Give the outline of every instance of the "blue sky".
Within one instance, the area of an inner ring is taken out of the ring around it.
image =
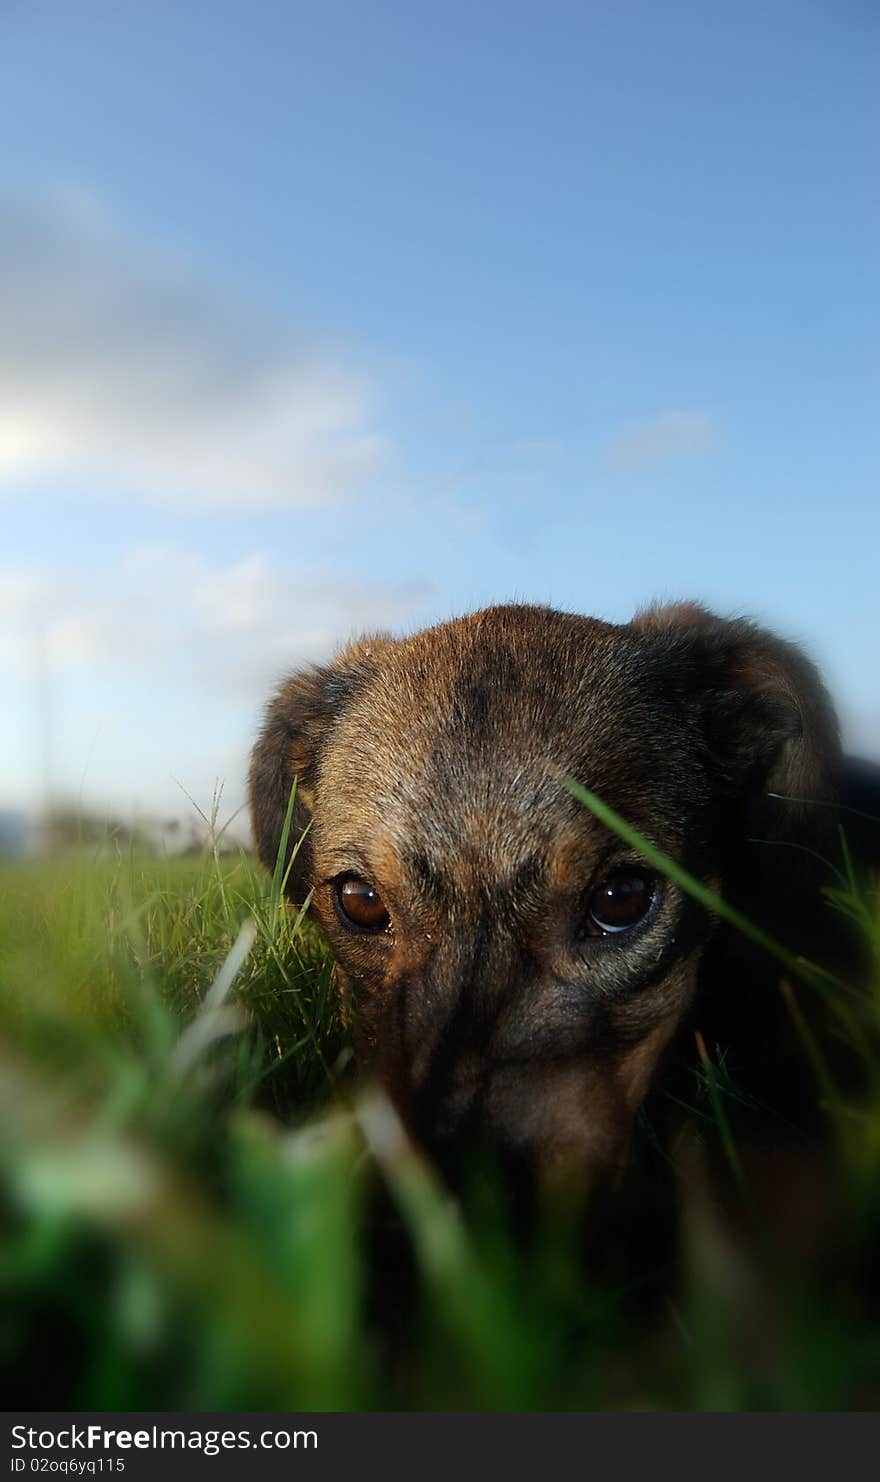
[[[273,677],[363,627],[406,629],[495,599],[537,599],[621,621],[653,596],[696,597],[721,610],[749,612],[802,641],[827,669],[854,745],[880,756],[876,647],[878,624],[878,160],[880,21],[861,0],[736,3],[428,3],[56,4],[0,9],[0,556],[0,671],[14,721],[0,738],[0,804],[38,797],[48,767],[54,789],[116,806],[181,811],[179,781],[204,804],[218,775],[235,805],[260,703]]]

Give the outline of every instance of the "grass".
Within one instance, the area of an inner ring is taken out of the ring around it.
[[[832,1272],[736,1237],[737,1219],[721,1218],[700,1170],[708,1157],[732,1160],[744,1212],[752,1199],[730,1124],[739,1090],[704,1044],[685,1100],[692,1139],[682,1146],[684,1212],[672,1280],[660,1305],[642,1304],[632,1284],[588,1280],[565,1232],[548,1220],[526,1246],[514,1242],[488,1179],[465,1214],[413,1150],[382,1097],[357,1089],[326,950],[306,919],[283,904],[281,877],[265,878],[248,858],[207,851],[201,859],[157,862],[129,853],[110,858],[83,853],[0,866],[0,1354],[8,1406],[71,1409],[341,1409],[864,1408],[880,1402],[880,1310],[866,1306],[880,1249],[880,988],[847,991],[848,1019],[835,1032],[854,1035],[863,1069],[858,1092],[837,1086],[805,1029],[833,1136],[844,1231]],[[827,907],[851,916],[880,963],[878,902],[850,876]],[[788,983],[793,1013],[810,987]]]

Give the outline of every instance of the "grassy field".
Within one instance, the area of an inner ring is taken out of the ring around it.
[[[847,989],[843,1026],[864,1066],[857,1094],[829,1085],[817,1061],[817,1097],[825,1103],[838,1165],[844,1245],[831,1271],[752,1243],[745,1254],[695,1183],[677,1244],[675,1273],[661,1307],[643,1310],[629,1289],[589,1283],[560,1230],[549,1224],[523,1249],[509,1239],[498,1202],[486,1196],[463,1214],[404,1140],[380,1098],[357,1087],[322,942],[245,856],[159,862],[111,852],[0,865],[0,1139],[2,1214],[0,1350],[7,1406],[62,1409],[863,1408],[880,1404],[880,1313],[869,1269],[880,1253],[880,991]],[[728,1140],[723,1067],[706,1064],[693,1084],[692,1113],[698,1145],[736,1160]],[[848,883],[828,908],[853,914],[880,961],[877,902]]]

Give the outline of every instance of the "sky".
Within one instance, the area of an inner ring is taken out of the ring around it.
[[[48,793],[90,806],[182,816],[222,779],[227,812],[242,802],[247,755],[271,684],[364,629],[404,632],[498,600],[531,600],[622,622],[653,598],[699,599],[721,613],[747,613],[802,643],[827,673],[852,748],[880,758],[878,452],[880,17],[870,0],[652,1],[305,0],[156,4],[0,0],[0,676],[9,723],[0,729],[0,807],[36,807]]]

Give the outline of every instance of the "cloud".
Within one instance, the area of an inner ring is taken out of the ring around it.
[[[338,643],[359,632],[398,627],[413,620],[432,593],[418,583],[369,584],[322,572],[314,564],[300,571],[285,571],[264,552],[249,552],[229,562],[215,561],[175,546],[137,547],[106,572],[0,571],[0,672],[26,675],[43,665],[56,674],[72,671],[110,671],[155,688],[196,687],[251,700],[263,700],[268,686],[292,666],[326,657]]]
[[[176,780],[207,809],[216,778],[227,778],[224,817],[243,801],[247,758],[262,708],[273,686],[294,668],[326,658],[338,644],[362,632],[407,627],[422,620],[435,592],[415,583],[388,584],[359,582],[302,557],[301,567],[283,567],[271,553],[249,549],[232,559],[217,559],[177,546],[139,546],[103,570],[64,572],[57,569],[0,570],[0,680],[5,698],[4,724],[0,737],[0,802],[19,807],[39,801],[49,768],[54,793],[74,798],[85,790],[96,807],[111,806],[128,816],[132,807],[182,816],[190,810]]]
[[[623,430],[605,449],[605,459],[612,467],[623,468],[656,465],[673,459],[705,453],[713,447],[717,438],[717,430],[712,420],[703,414],[693,412],[671,411],[631,425]]]
[[[388,444],[372,424],[370,388],[365,378],[327,348],[228,298],[190,265],[130,238],[88,196],[66,191],[37,200],[0,204],[0,484],[35,475],[84,475],[106,492],[122,487],[160,503],[211,508],[315,503],[332,499],[377,469]]]

